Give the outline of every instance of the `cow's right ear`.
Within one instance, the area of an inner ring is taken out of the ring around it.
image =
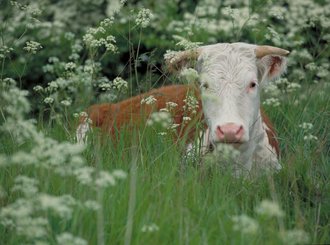
[[[176,73],[180,72],[183,68],[189,67],[193,67],[195,64],[201,52],[201,51],[200,47],[196,49],[183,51],[166,53],[164,56],[166,65],[169,72]]]

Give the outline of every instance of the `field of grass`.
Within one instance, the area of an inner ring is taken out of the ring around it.
[[[329,27],[323,22],[330,14],[320,6],[326,1],[305,3],[304,7],[319,15],[320,19],[312,19],[314,15],[299,11],[299,1],[270,3],[269,8],[288,8],[282,19],[275,15],[264,15],[258,6],[266,1],[250,1],[248,7],[251,14],[256,12],[267,21],[257,23],[261,31],[256,34],[239,21],[235,22],[239,12],[245,13],[245,3],[236,4],[229,2],[217,7],[219,12],[232,7],[231,19],[223,14],[219,19],[233,24],[232,29],[219,30],[223,36],[217,38],[213,31],[192,25],[187,16],[172,24],[174,30],[166,29],[172,18],[182,17],[179,11],[191,11],[205,5],[205,0],[195,6],[194,0],[186,4],[180,3],[177,10],[174,0],[163,6],[155,6],[148,1],[140,1],[151,8],[155,22],[150,24],[150,10],[136,11],[142,7],[138,4],[123,3],[118,24],[109,24],[112,20],[106,18],[99,24],[100,18],[96,14],[106,3],[91,5],[95,12],[89,19],[90,10],[83,11],[82,19],[71,24],[77,35],[65,30],[66,26],[49,22],[54,33],[45,32],[46,24],[29,29],[25,22],[35,24],[35,18],[49,21],[51,11],[57,8],[65,13],[65,6],[44,0],[27,5],[0,3],[7,11],[0,19],[0,80],[0,244],[72,244],[76,245],[95,244],[310,244],[330,244],[330,113],[329,50],[326,34]],[[185,158],[185,145],[149,127],[136,131],[123,131],[116,142],[96,128],[89,133],[87,143],[83,145],[76,144],[75,133],[79,113],[93,102],[116,101],[161,85],[179,82],[161,71],[162,57],[169,46],[178,49],[197,46],[199,41],[206,43],[239,41],[279,45],[292,51],[287,72],[272,88],[262,92],[263,108],[273,123],[279,138],[283,170],[277,173],[250,178],[234,177],[214,156]],[[102,28],[118,36],[117,44],[110,38],[103,44]],[[170,40],[179,27],[195,33],[175,37],[176,46]],[[98,27],[97,31],[80,27],[85,22]],[[47,14],[35,16],[36,6],[40,7]],[[319,29],[310,24],[310,20],[320,24]],[[306,24],[295,21],[306,16]],[[163,31],[167,39],[155,34]],[[115,76],[126,77],[127,82],[119,77],[114,84]],[[39,38],[41,44],[28,42]],[[211,15],[207,18],[210,22],[217,18]],[[196,21],[205,20],[205,16],[199,16]],[[283,20],[293,26],[284,27]],[[116,44],[118,49],[118,53],[112,53]],[[14,6],[20,11],[16,16]],[[274,37],[275,28],[279,37]]]

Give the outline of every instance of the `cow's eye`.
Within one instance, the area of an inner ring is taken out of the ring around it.
[[[249,88],[252,89],[256,87],[257,87],[258,84],[254,81],[250,82]]]
[[[202,85],[202,88],[207,89],[209,88],[209,84],[207,82],[203,82],[205,83],[202,83],[201,87]]]

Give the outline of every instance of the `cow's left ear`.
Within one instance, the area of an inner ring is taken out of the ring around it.
[[[289,53],[289,51],[282,49],[274,47],[268,46],[258,46],[255,51],[257,59],[258,74],[259,80],[260,82],[269,81],[273,80],[277,78],[285,72],[287,67],[287,61],[286,57]]]

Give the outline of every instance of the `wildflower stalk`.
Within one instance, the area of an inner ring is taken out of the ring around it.
[[[105,244],[104,237],[104,221],[103,202],[103,188],[97,188],[97,201],[99,205],[99,209],[97,211],[97,244],[99,245],[103,245]],[[95,151],[96,153],[95,158],[97,169],[100,172],[102,168],[101,164],[100,153],[101,155],[100,144],[100,138],[98,138],[95,148],[96,148]]]
[[[138,150],[136,146],[132,146],[132,158],[130,174],[130,185],[129,196],[128,211],[126,227],[124,244],[126,245],[130,245],[132,237],[134,213],[136,201],[137,178],[137,166],[138,154]]]
[[[139,51],[141,42],[142,28],[140,28],[139,36],[138,45],[136,52],[135,61],[134,65],[135,77],[137,85],[139,85],[138,77],[138,73],[137,68],[139,56]]]

